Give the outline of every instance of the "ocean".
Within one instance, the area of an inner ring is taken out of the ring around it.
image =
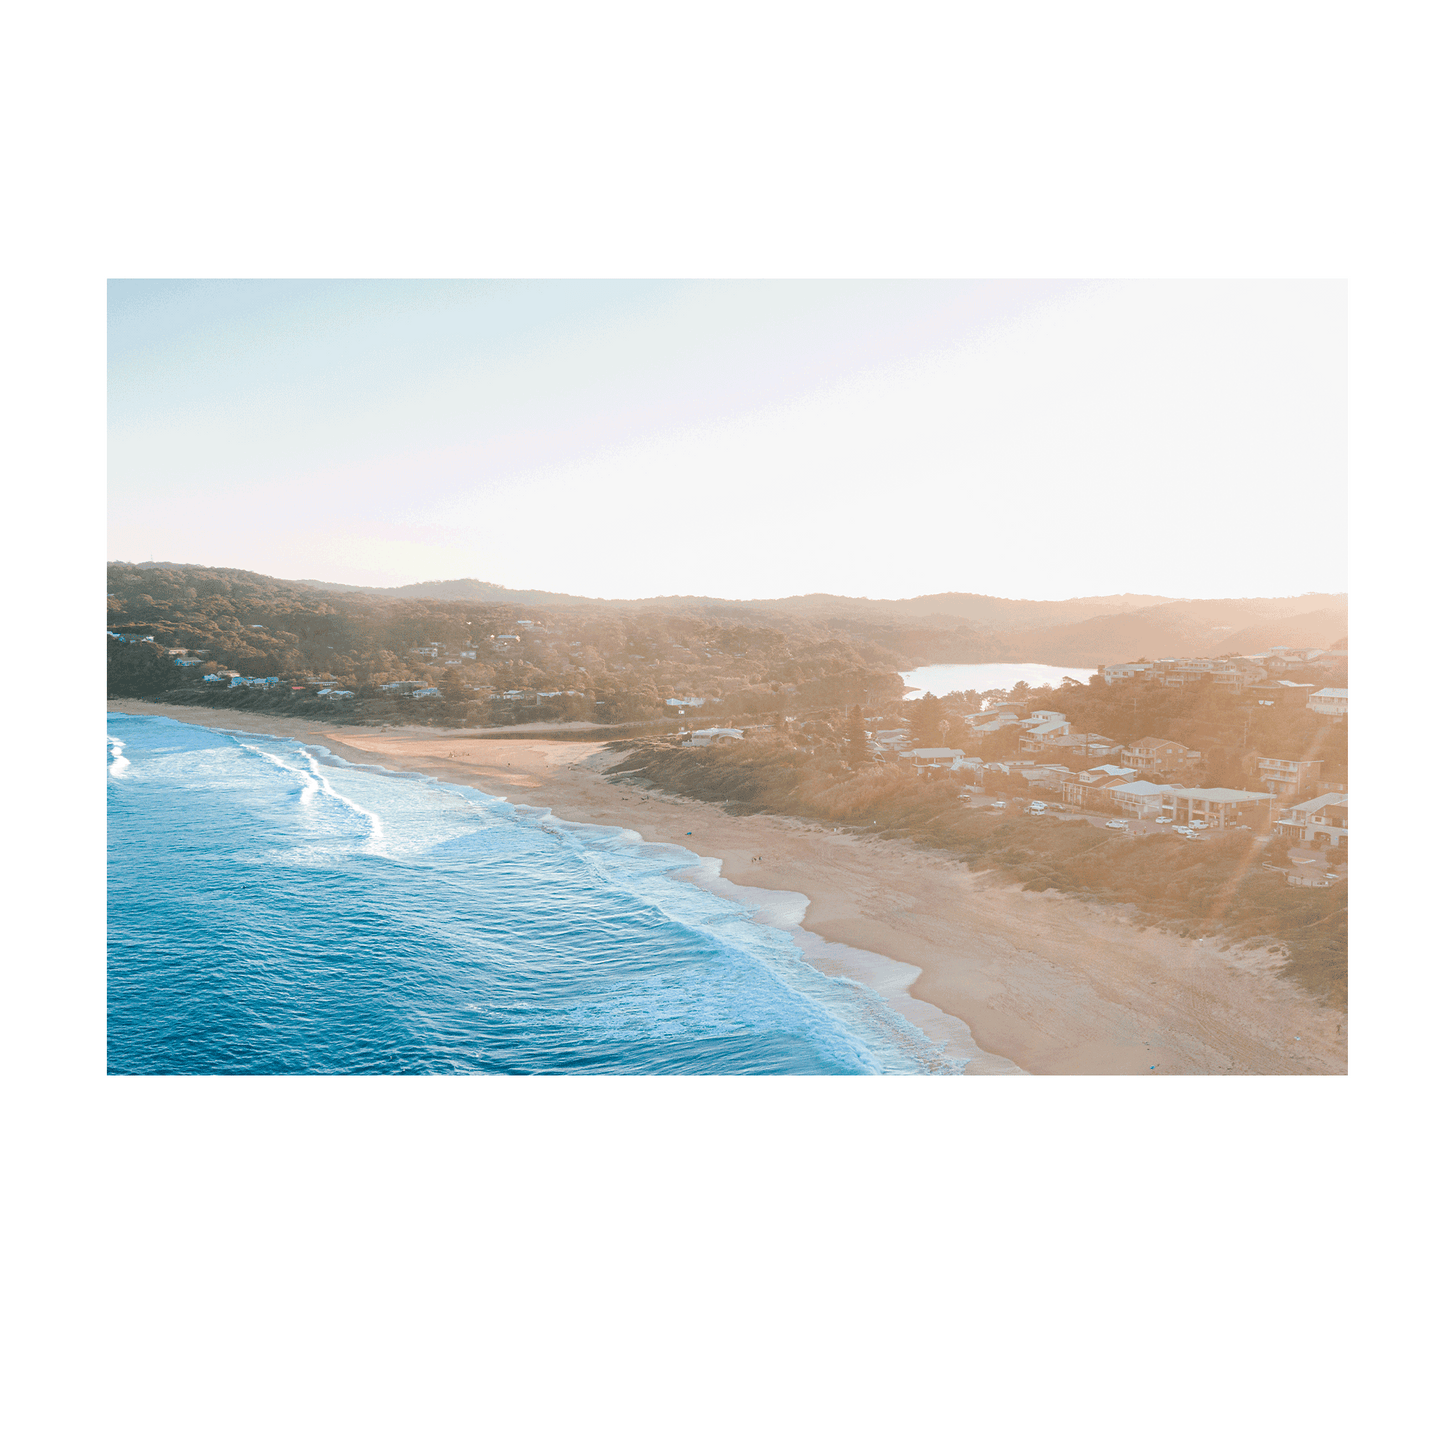
[[[869,986],[812,967],[799,929],[771,925],[754,889],[709,890],[679,875],[705,876],[704,860],[680,847],[645,843],[631,830],[566,823],[549,812],[423,776],[348,763],[321,747],[277,737],[219,731],[157,716],[108,715],[108,1071],[113,1074],[414,1074],[418,1073],[743,1074],[960,1073],[970,1061],[903,1017]]]

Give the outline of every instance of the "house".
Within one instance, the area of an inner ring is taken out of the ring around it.
[[[1013,710],[973,715],[965,720],[972,731],[977,734],[995,733],[1006,727],[1016,727],[1020,726],[1017,714]]]
[[[1136,662],[1132,663],[1107,665],[1103,668],[1102,673],[1106,685],[1112,685],[1117,682],[1123,682],[1147,674],[1152,664]]]
[[[174,665],[184,667],[202,665],[203,660],[199,658],[191,658],[178,656],[173,658]]]
[[[1136,776],[1134,770],[1108,764],[1083,771],[1061,783],[1064,804],[1084,808],[1100,808],[1109,806],[1114,802],[1110,791],[1120,785],[1134,780]]]
[[[1057,740],[1070,734],[1070,724],[1062,713],[1040,710],[1032,713],[1021,725],[1024,730],[1020,738],[1020,746],[1027,751],[1038,751],[1056,744]]]
[[[1167,785],[1138,780],[1117,784],[1109,790],[1110,797],[1125,815],[1142,819],[1157,817],[1161,804],[1161,797]]]
[[[1314,689],[1313,685],[1291,681],[1287,679],[1276,679],[1249,685],[1246,689],[1247,695],[1261,702],[1268,702],[1272,704],[1283,703],[1295,706],[1303,706]]]
[[[411,697],[418,698],[440,696],[440,689],[433,686],[429,686],[417,689],[411,693]]]
[[[692,746],[706,746],[719,741],[740,740],[744,737],[742,731],[738,729],[720,727],[694,731],[691,736],[683,745]]]
[[[1261,663],[1268,672],[1296,670],[1313,664],[1315,659],[1322,655],[1323,649],[1308,648],[1276,647],[1256,655],[1251,660]]]
[[[1201,754],[1180,743],[1156,737],[1144,737],[1124,748],[1121,760],[1123,765],[1144,773],[1152,773],[1166,777],[1188,770],[1201,762]]]
[[[1275,833],[1292,841],[1313,842],[1326,842],[1335,846],[1347,846],[1348,832],[1348,793],[1326,793],[1281,812],[1274,828]]]
[[[1271,824],[1275,800],[1272,794],[1222,788],[1193,789],[1165,786],[1160,796],[1161,812],[1176,825],[1182,824],[1197,828],[1217,828],[1238,823],[1248,823],[1261,832]]]
[[[679,708],[692,707],[696,708],[706,705],[708,699],[704,697],[673,697],[666,699],[666,706]]]
[[[279,678],[275,676],[264,678],[247,677],[231,674],[229,684],[232,688],[242,686],[253,688],[267,688],[276,686],[279,682]]]
[[[1255,760],[1254,769],[1268,791],[1280,797],[1287,797],[1313,790],[1319,783],[1322,764],[1320,760],[1292,760],[1260,757]]]
[[[1121,754],[1123,748],[1113,740],[1103,735],[1086,733],[1069,733],[1055,738],[1049,745],[1057,748],[1079,753],[1086,758],[1096,758],[1103,759]]]
[[[1307,709],[1321,715],[1336,719],[1344,719],[1347,714],[1348,689],[1326,688],[1314,692],[1305,703]]]
[[[1047,764],[1023,769],[1022,775],[1031,787],[1055,793],[1061,793],[1064,785],[1072,776],[1068,769],[1059,764]],[[963,760],[965,764],[969,761]]]

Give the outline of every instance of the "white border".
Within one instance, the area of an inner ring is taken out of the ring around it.
[[[67,655],[53,686],[53,1125],[59,1129],[473,1129],[477,1127],[895,1127],[1015,1129],[1393,1129],[1396,1119],[1396,919],[1394,915],[1394,720],[1396,713],[1394,498],[1396,483],[1396,237],[1388,231],[682,231],[56,231],[53,241],[53,635]],[[105,281],[117,277],[966,277],[1077,279],[1347,279],[1350,311],[1350,570],[1353,813],[1350,1074],[1343,1078],[130,1078],[105,1075],[105,797],[101,753],[105,546]]]

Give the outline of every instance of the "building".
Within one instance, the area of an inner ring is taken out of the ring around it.
[[[1326,842],[1333,846],[1347,846],[1348,793],[1327,793],[1281,811],[1274,828],[1275,833],[1290,840],[1315,843]]]
[[[1101,670],[1106,685],[1112,685],[1118,682],[1124,682],[1147,674],[1152,664],[1135,662],[1131,663],[1107,665]]]
[[[1273,822],[1275,800],[1273,794],[1223,788],[1194,789],[1171,786],[1165,786],[1160,796],[1161,813],[1176,825],[1186,825],[1196,828],[1217,828],[1242,823],[1252,826],[1258,831],[1266,831]]]
[[[1291,760],[1260,757],[1255,760],[1254,768],[1262,783],[1268,791],[1279,797],[1291,797],[1303,792],[1312,792],[1320,782],[1321,760]]]
[[[1152,818],[1158,815],[1166,785],[1139,780],[1116,784],[1109,791],[1112,800],[1126,816],[1143,819]]]
[[[1342,720],[1347,714],[1348,689],[1326,688],[1314,692],[1305,703],[1306,708],[1321,715]]]
[[[1112,739],[1103,735],[1072,732],[1055,738],[1049,745],[1056,748],[1078,753],[1086,759],[1106,759],[1112,757],[1120,757],[1122,747]]]
[[[1020,747],[1027,751],[1040,751],[1047,747],[1056,745],[1058,740],[1070,734],[1070,724],[1061,712],[1037,711],[1022,723],[1023,731],[1020,738]]]
[[[276,686],[279,682],[279,678],[275,676],[263,678],[247,677],[231,674],[229,682],[229,686],[233,688],[238,686],[267,688]]]
[[[1136,779],[1134,770],[1121,768],[1116,765],[1107,764],[1083,771],[1062,783],[1063,800],[1066,805],[1097,809],[1107,808],[1113,804],[1112,789]]]
[[[1156,737],[1144,737],[1125,747],[1121,759],[1122,764],[1143,773],[1150,773],[1165,777],[1187,771],[1201,764],[1201,754],[1181,743]]]

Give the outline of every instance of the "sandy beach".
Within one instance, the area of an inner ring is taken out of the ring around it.
[[[570,821],[630,828],[647,841],[679,844],[719,864],[699,870],[696,881],[722,891],[769,889],[807,896],[801,927],[837,948],[808,951],[814,966],[859,977],[926,1032],[941,1039],[957,1019],[984,1055],[967,1072],[1059,1074],[1342,1074],[1346,1072],[1346,1019],[1280,977],[1273,955],[1140,929],[1124,912],[1049,893],[1032,893],[905,842],[858,836],[798,820],[762,815],[731,817],[715,805],[670,797],[644,784],[604,776],[621,758],[598,741],[505,740],[421,727],[379,729],[308,723],[285,717],[115,699],[112,712],[158,714],[207,727],[267,733],[325,746],[347,760],[418,771],[555,812]]]

